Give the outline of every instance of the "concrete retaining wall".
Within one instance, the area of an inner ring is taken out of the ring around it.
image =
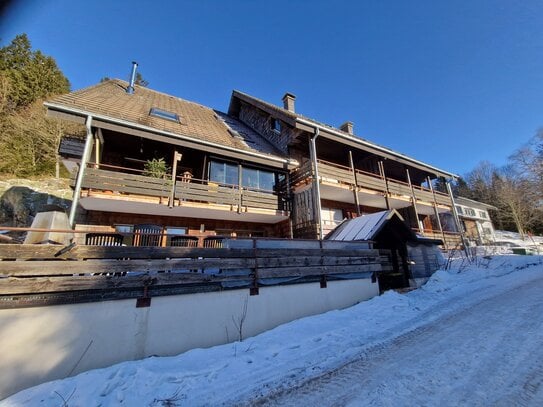
[[[379,291],[378,284],[368,279],[329,281],[327,288],[321,288],[319,283],[298,284],[260,288],[260,295],[249,296],[249,289],[159,297],[153,298],[150,308],[135,308],[135,299],[29,308],[0,310],[0,347],[2,354],[0,361],[0,400],[22,389],[52,380],[68,377],[90,369],[106,367],[119,362],[144,358],[153,355],[164,356],[175,355],[190,349],[228,343],[239,339],[233,319],[237,321],[242,317],[244,305],[247,301],[246,319],[243,326],[243,338],[249,337],[298,318],[347,307],[377,295]]]

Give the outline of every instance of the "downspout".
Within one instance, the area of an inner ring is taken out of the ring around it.
[[[453,215],[458,232],[459,231],[463,247],[466,255],[469,260],[470,255],[466,242],[464,234],[464,231],[461,225],[457,210],[456,211],[456,206],[450,183],[450,181],[446,182],[447,189],[451,202]]]
[[[323,238],[321,206],[321,199],[319,178],[316,147],[315,141],[319,135],[320,131],[318,127],[315,127],[315,131],[314,136],[310,138],[310,156],[312,164],[313,173],[314,191],[314,200],[315,204],[314,207],[318,229],[319,239],[322,240]]]
[[[74,222],[77,208],[81,192],[82,183],[86,167],[91,155],[92,151],[93,137],[91,125],[92,125],[92,116],[88,115],[85,123],[86,131],[86,139],[83,153],[82,155],[74,190],[73,198],[69,216],[69,221],[70,227],[74,228]]]

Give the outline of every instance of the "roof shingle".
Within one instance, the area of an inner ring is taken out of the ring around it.
[[[281,158],[286,158],[270,143],[264,138],[253,130],[236,119],[207,107],[147,88],[136,85],[134,94],[126,93],[127,82],[117,79],[111,79],[96,85],[55,97],[48,100],[48,104],[81,110],[96,115],[102,115],[109,118],[118,119],[151,128],[221,145],[243,151],[261,153]],[[179,123],[148,115],[153,107],[177,114],[180,118]]]

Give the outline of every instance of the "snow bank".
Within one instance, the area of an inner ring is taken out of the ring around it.
[[[496,256],[489,258],[480,258],[471,263],[460,260],[454,262],[450,270],[438,270],[423,288],[403,295],[391,292],[344,310],[330,312],[292,322],[242,342],[205,349],[195,349],[175,357],[151,358],[140,361],[123,363],[104,369],[90,371],[68,379],[46,383],[21,392],[1,402],[0,406],[42,405],[55,406],[66,404],[71,406],[154,405],[176,404],[183,405],[206,405],[229,404],[245,401],[281,388],[286,388],[341,366],[361,355],[371,352],[371,348],[386,343],[403,334],[444,316],[467,308],[472,304],[538,278],[543,272],[543,256]]]

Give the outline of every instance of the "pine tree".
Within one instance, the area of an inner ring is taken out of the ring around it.
[[[0,49],[0,70],[1,82],[9,91],[7,95],[2,95],[6,102],[6,107],[10,109],[17,109],[31,104],[38,99],[43,99],[54,94],[67,93],[71,88],[68,80],[60,70],[52,57],[44,55],[41,51],[32,51],[30,42],[26,34],[16,36],[10,44]]]
[[[68,92],[70,88],[69,82],[60,70],[52,57],[44,55],[40,50],[33,51],[29,40],[25,33],[16,36],[10,44],[0,48],[0,157],[0,173],[21,176],[28,176],[54,173],[58,158],[57,151],[60,138],[66,129],[65,125],[54,119],[46,118],[42,100],[52,95]]]

